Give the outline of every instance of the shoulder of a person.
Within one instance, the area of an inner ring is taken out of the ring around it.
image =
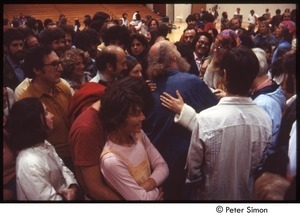
[[[62,91],[66,92],[70,92],[71,95],[71,87],[70,87],[68,82],[65,80],[61,79],[61,82],[57,83],[56,86],[60,88]]]
[[[17,161],[20,164],[18,165],[24,167],[29,168],[33,168],[37,166],[40,166],[41,160],[42,159],[39,154],[35,151],[34,152],[32,147],[24,149],[18,154]]]

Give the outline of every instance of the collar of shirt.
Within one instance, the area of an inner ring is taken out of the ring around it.
[[[197,56],[195,52],[193,52],[195,62],[197,66],[198,70],[200,70],[202,63],[203,58],[199,59]]]
[[[19,81],[22,82],[25,78],[24,72],[21,68],[21,62],[15,63],[15,60],[14,62],[8,54],[7,59],[8,61],[12,67]]]
[[[227,105],[225,104],[229,105],[233,105],[235,104],[240,105],[244,104],[242,105],[248,105],[257,104],[249,97],[232,96],[226,96],[221,98],[218,104]]]

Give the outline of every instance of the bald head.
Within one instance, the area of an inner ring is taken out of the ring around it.
[[[97,68],[100,72],[106,76],[109,81],[114,80],[122,75],[123,71],[127,69],[126,60],[126,56],[125,52],[121,47],[114,45],[109,45],[106,47],[101,51],[96,59],[96,62]]]
[[[150,49],[148,55],[148,75],[151,77],[156,77],[164,74],[166,70],[170,69],[174,69],[186,72],[188,71],[190,66],[186,61],[184,58],[182,58],[175,45],[171,42],[167,40],[163,40],[154,44]]]

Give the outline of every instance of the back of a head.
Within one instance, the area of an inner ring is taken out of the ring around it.
[[[259,76],[267,75],[268,73],[268,65],[265,51],[263,49],[256,47],[254,48],[252,48],[252,50],[255,54],[259,62],[259,69],[260,67],[258,75]]]
[[[36,22],[37,22],[35,18],[33,17],[31,17],[31,18],[27,20],[26,25],[31,29],[35,28]]]
[[[291,51],[286,52],[283,56],[282,62],[284,71],[287,76],[286,83],[286,88],[285,90],[287,93],[294,94],[296,93],[296,52],[293,50],[289,50]]]
[[[169,32],[169,27],[165,24],[163,23],[159,25],[158,28],[160,35],[164,37],[165,38],[166,38]]]
[[[45,30],[41,32],[39,36],[40,40],[40,43],[44,44],[51,45],[53,41],[63,39],[65,38],[65,34],[64,30],[58,27],[54,28],[46,29]]]
[[[105,31],[102,38],[105,45],[106,46],[108,46],[109,45],[111,41],[118,41],[124,44],[125,49],[129,44],[130,37],[130,33],[128,29],[124,26],[117,25],[109,28]]]
[[[76,47],[81,49],[85,51],[87,51],[90,46],[95,45],[99,45],[100,43],[100,41],[98,37],[97,33],[95,29],[86,29],[88,30],[79,31],[77,34],[74,44]]]
[[[177,49],[175,45],[171,42],[167,40],[163,40],[158,42],[153,46],[158,46],[157,61],[157,62],[162,64],[167,67],[172,61],[171,62],[171,57],[177,54],[181,55],[180,54]]]
[[[147,72],[149,77],[154,79],[158,79],[160,77],[165,75],[170,68],[179,70],[180,71],[185,72],[189,71],[190,67],[190,64],[182,57],[180,53],[177,49],[176,45],[168,40],[162,40],[158,42],[157,42],[151,47],[149,52],[148,55],[148,65]]]
[[[97,12],[93,15],[92,20],[93,21],[103,21],[103,22],[109,18],[111,16],[107,13],[102,11],[98,11],[100,12]]]
[[[222,46],[227,48],[229,49],[240,46],[241,42],[241,41],[238,35],[231,29],[225,29],[218,34],[217,38]]]
[[[231,94],[241,96],[247,96],[251,87],[252,83],[254,79],[257,75],[259,71],[259,64],[258,60],[256,56],[252,50],[244,46],[240,46],[227,51],[227,53],[223,57],[220,64],[222,70],[225,70],[226,74],[226,80],[225,82],[228,93]]]
[[[75,31],[73,25],[67,24],[68,25],[63,25],[59,28],[63,28],[62,29],[66,34],[70,34],[73,40],[75,37]]]
[[[186,21],[186,23],[193,21],[196,21],[196,17],[193,15],[192,14],[188,15],[188,16],[185,21]]]
[[[90,28],[92,28],[96,30],[98,32],[100,31],[102,27],[106,20],[110,18],[110,15],[104,12],[100,11],[101,12],[97,12],[93,15],[91,25],[90,23]]]

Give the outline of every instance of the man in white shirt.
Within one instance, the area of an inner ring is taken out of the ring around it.
[[[265,148],[270,144],[272,125],[271,120],[267,113],[261,108],[256,105],[248,96],[251,85],[259,70],[259,64],[254,52],[245,47],[238,47],[228,51],[223,57],[219,65],[224,72],[225,83],[227,90],[227,95],[221,99],[217,105],[202,111],[197,115],[197,124],[192,133],[191,141],[186,163],[187,175],[186,184],[194,186],[197,192],[196,197],[197,200],[250,200],[252,196],[254,180],[253,173],[257,166]]]
[[[258,17],[260,17],[253,11],[255,10],[250,10],[250,14],[248,16],[248,22],[249,24],[253,24],[256,25],[258,21]]]

